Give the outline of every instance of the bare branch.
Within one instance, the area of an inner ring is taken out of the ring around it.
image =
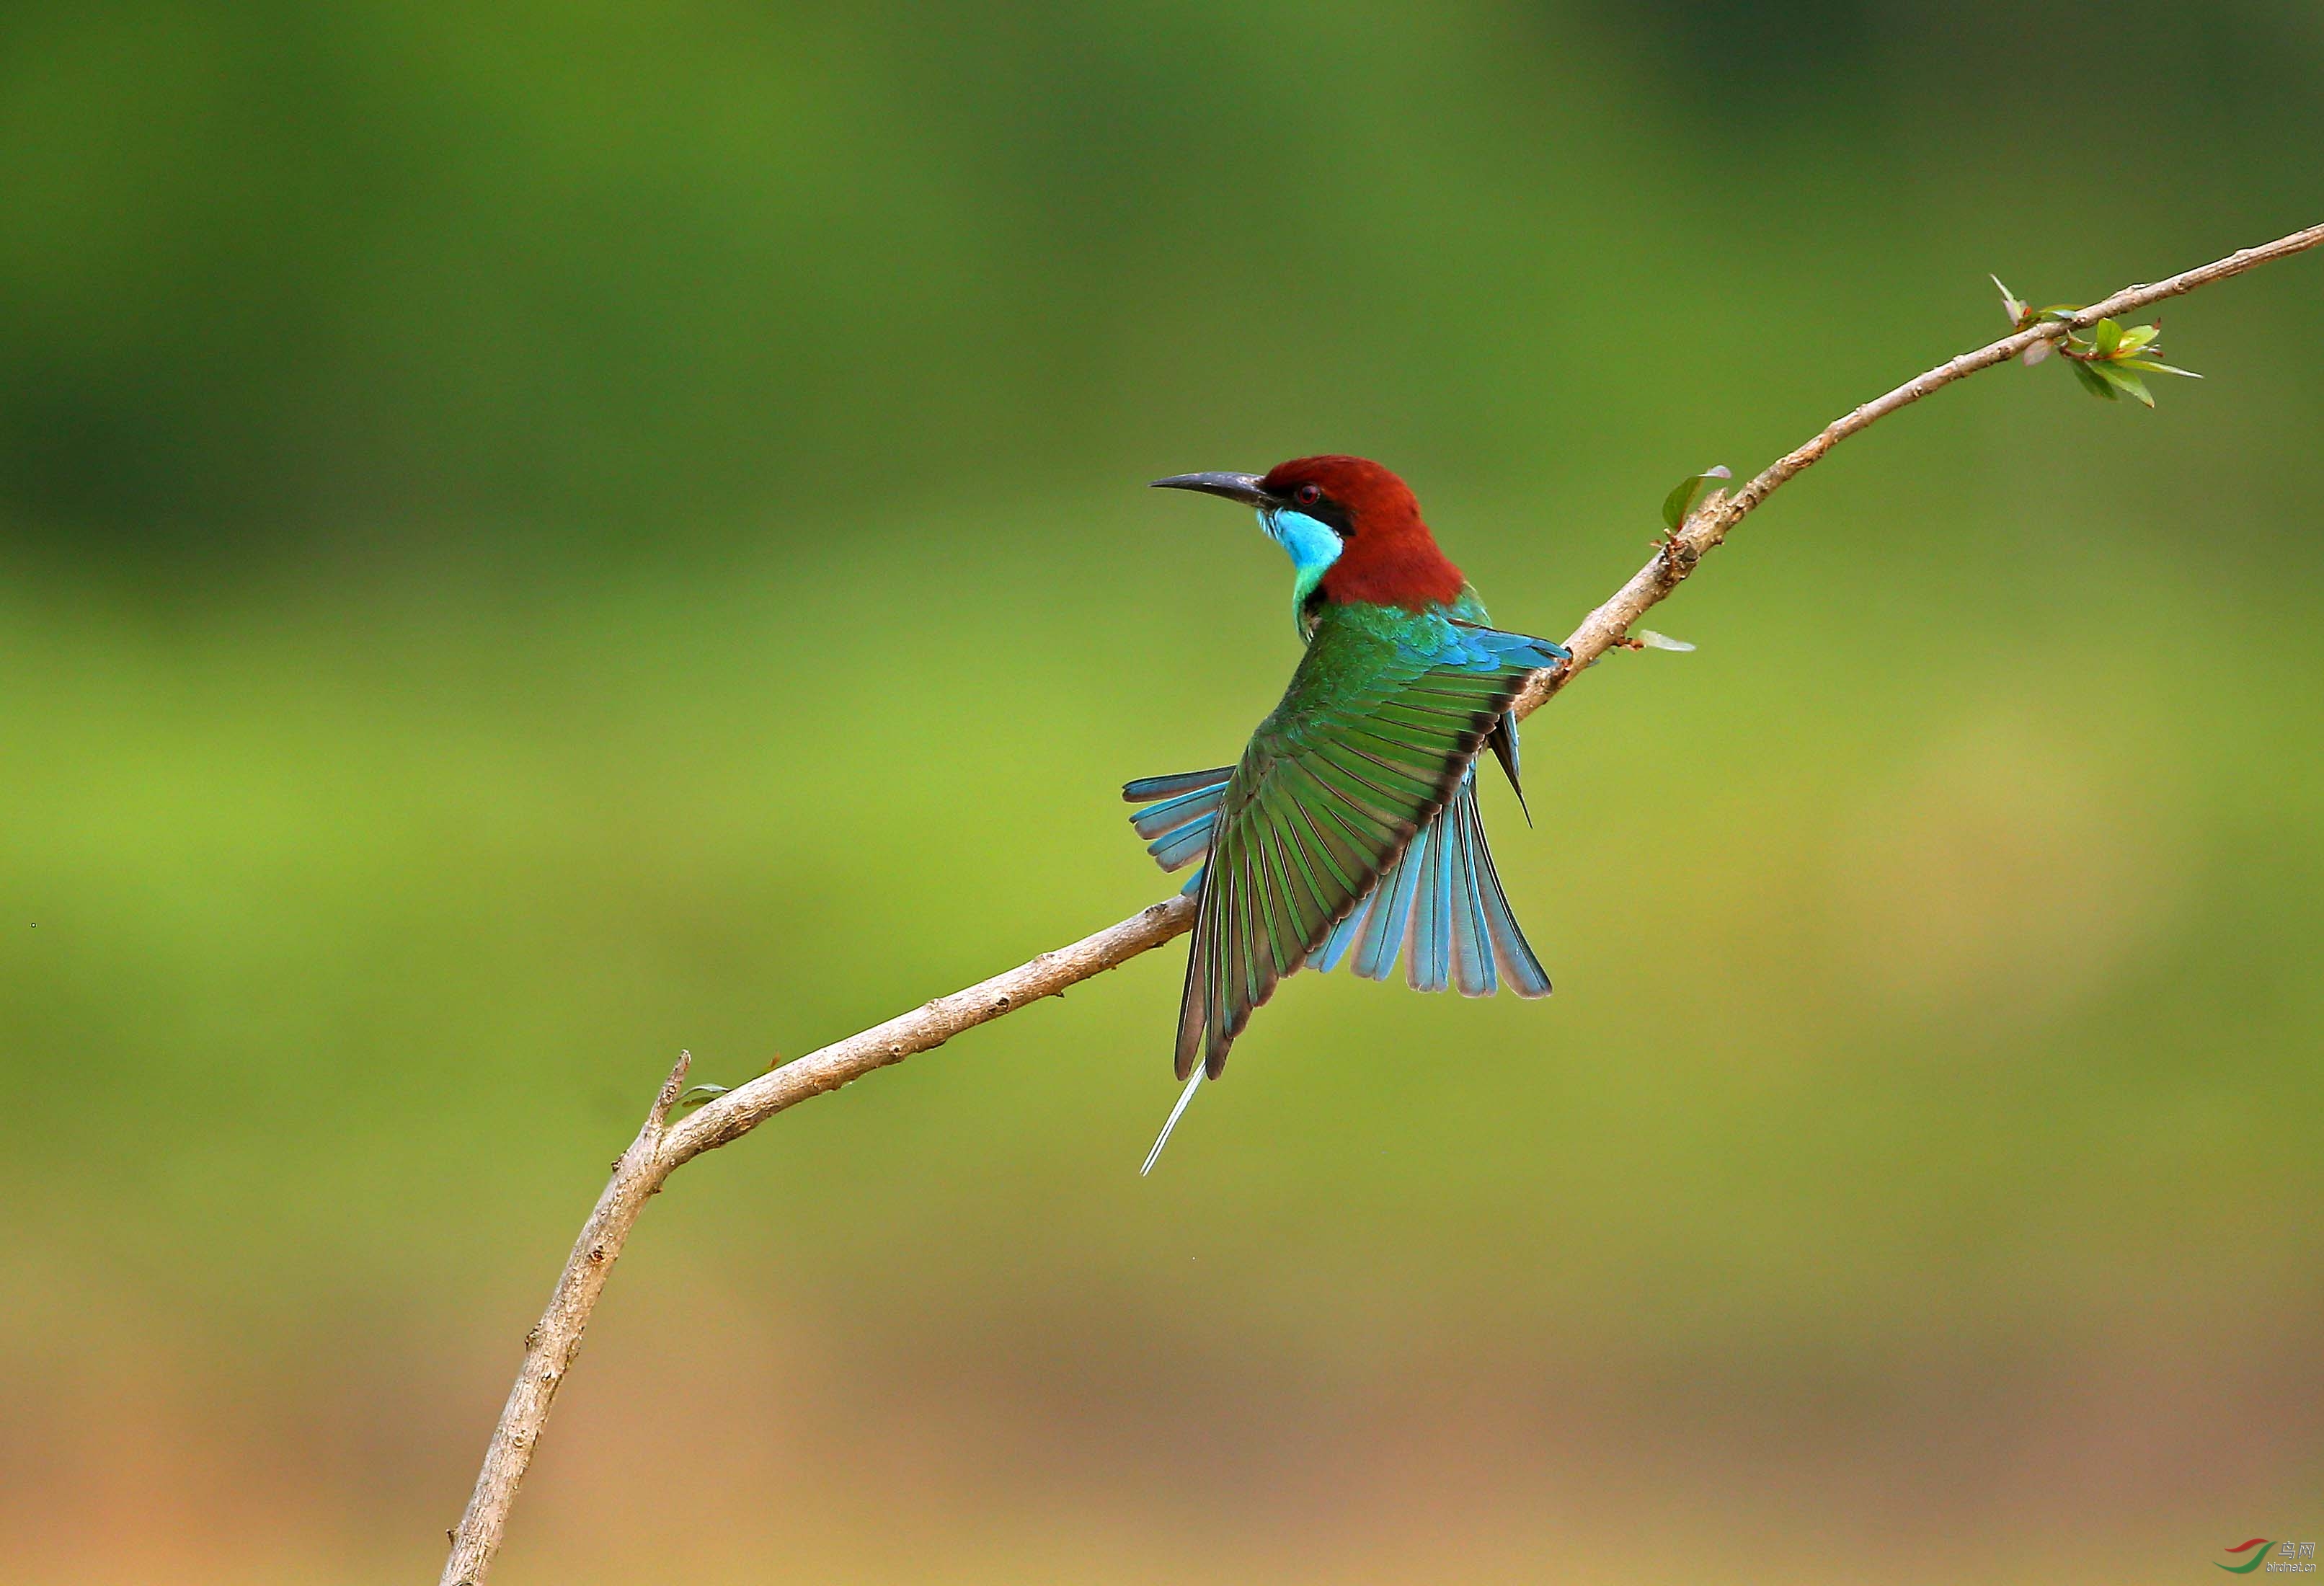
[[[664,1124],[683,1087],[689,1059],[682,1056],[586,1222],[540,1323],[527,1335],[524,1360],[492,1441],[442,1577],[442,1586],[480,1586],[498,1548],[519,1482],[611,1268],[644,1204],[676,1168],[701,1153],[738,1139],[776,1113],[1078,983],[1185,933],[1194,923],[1194,899],[1183,896],[1153,905],[1103,931],[790,1062],[728,1092],[667,1130]],[[2041,323],[1948,361],[1845,415],[1734,492],[1712,492],[1614,596],[1588,615],[1567,641],[1572,659],[1536,676],[1512,708],[1528,715],[1627,634],[1637,619],[1671,593],[1748,513],[1845,438],[1955,380],[2017,357],[2030,346],[2324,244],[2324,226],[2317,226],[2157,282],[2128,288],[2062,320]]]
[[[778,1111],[918,1052],[940,1046],[954,1036],[1063,991],[1191,929],[1195,899],[1184,895],[1149,906],[1126,920],[1063,948],[1041,954],[1027,964],[778,1067],[717,1099],[674,1128],[662,1144],[662,1156],[670,1168],[742,1135]]]

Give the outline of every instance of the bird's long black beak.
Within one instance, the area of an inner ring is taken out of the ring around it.
[[[1180,489],[1210,493],[1256,507],[1267,500],[1260,475],[1226,472],[1204,472],[1170,476],[1152,481],[1149,487]]]

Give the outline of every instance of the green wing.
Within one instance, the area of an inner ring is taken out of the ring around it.
[[[1175,1056],[1179,1079],[1189,1078],[1198,1059],[1214,1080],[1251,1014],[1354,908],[1420,828],[1447,804],[1480,746],[1532,671],[1551,661],[1541,642],[1375,607],[1320,622],[1283,701],[1257,731],[1225,788],[1202,881]]]

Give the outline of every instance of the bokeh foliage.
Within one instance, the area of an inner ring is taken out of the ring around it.
[[[1227,759],[1292,664],[1280,555],[1216,504],[1141,494],[1148,476],[1348,448],[1397,466],[1503,622],[1558,635],[1641,561],[1670,480],[1718,461],[1750,469],[1899,378],[1997,333],[1988,271],[2040,301],[2095,298],[2319,218],[2324,22],[2305,0],[2123,5],[908,5],[95,4],[0,17],[0,1061],[19,1249],[0,1300],[0,1523],[33,1581],[387,1581],[429,1570],[553,1265],[675,1047],[730,1082],[1159,897],[1112,795],[1121,779]],[[2319,1530],[2324,839],[2317,451],[2324,262],[2300,259],[2166,307],[2172,357],[2204,370],[2158,411],[2083,401],[2051,371],[1996,370],[1879,426],[1788,490],[1655,618],[1698,652],[1613,656],[1527,731],[1536,826],[1493,805],[1500,870],[1561,989],[1543,1006],[1292,982],[1145,1184],[1133,1169],[1167,1102],[1175,949],[803,1111],[682,1175],[632,1247],[530,1486],[503,1580],[631,1580],[679,1535],[695,1579],[1545,1579],[1667,1568],[1703,1579],[2098,1580],[2201,1565],[2222,1543]]]

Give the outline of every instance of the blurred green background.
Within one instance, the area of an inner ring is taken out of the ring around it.
[[[2037,302],[2092,298],[2324,218],[2324,13],[2310,0],[1151,5],[123,4],[0,18],[0,1176],[15,1250],[0,1282],[0,1575],[30,1583],[432,1581],[519,1349],[586,1206],[678,1047],[727,1083],[1102,925],[1166,892],[1123,824],[1121,779],[1230,759],[1294,663],[1286,565],[1238,513],[1140,488],[1154,475],[1351,449],[1397,466],[1504,622],[1560,634],[1640,563],[1665,488],[1711,462],[1753,469],[1860,400],[2004,328],[1987,271]],[[631,1245],[527,1486],[496,1581],[2193,1581],[2246,1537],[2323,1536],[2324,548],[2318,536],[2324,258],[2307,257],[2170,305],[2163,410],[2089,401],[2058,366],[1991,373],[1876,429],[1788,490],[1653,620],[1700,651],[1614,657],[1529,729],[1535,827],[1489,792],[1501,872],[1561,990],[1549,1003],[1426,999],[1335,976],[1290,983],[1146,1182],[1134,1170],[1167,1104],[1178,946],[795,1113],[679,1175]]]

